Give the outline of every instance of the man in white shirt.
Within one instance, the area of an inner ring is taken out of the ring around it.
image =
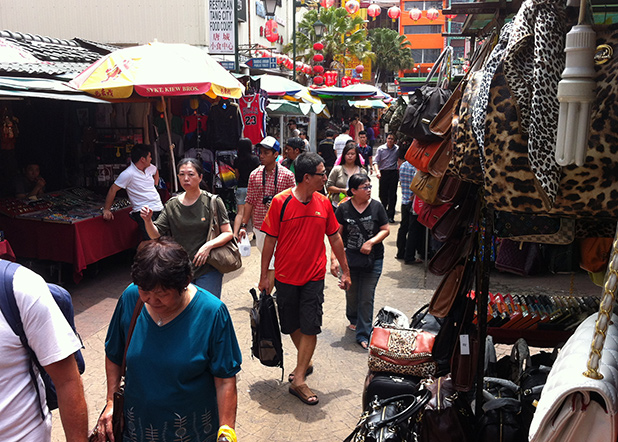
[[[110,210],[117,193],[121,189],[126,189],[127,194],[132,206],[131,217],[138,225],[143,240],[150,240],[145,228],[144,222],[140,215],[141,208],[147,206],[153,210],[153,220],[156,220],[163,208],[160,196],[155,186],[159,180],[159,173],[155,165],[151,165],[152,155],[152,150],[149,145],[137,144],[132,148],[131,155],[131,159],[132,163],[121,173],[109,190],[107,195],[103,212],[103,218],[110,221],[114,218],[113,214]]]
[[[60,416],[67,442],[86,442],[88,437],[88,416],[82,382],[73,353],[80,349],[81,344],[53,298],[44,280],[38,275],[24,267],[18,266],[12,279],[13,292],[28,344],[56,387]],[[4,315],[0,314],[0,417],[0,440],[4,442],[50,442],[52,417],[46,403],[45,388],[36,368],[34,368],[40,395],[37,394],[29,369],[31,362],[29,354],[9,325]],[[0,274],[0,286],[5,287],[5,275],[3,270]]]
[[[336,137],[334,141],[335,152],[338,159],[340,157],[347,142],[353,138],[349,134],[350,126],[346,124],[342,124],[342,130],[341,134]]]

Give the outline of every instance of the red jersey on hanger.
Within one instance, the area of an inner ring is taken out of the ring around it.
[[[250,139],[254,145],[262,141],[265,136],[266,123],[265,98],[257,94],[241,97],[239,103],[242,116],[243,126],[243,136]]]

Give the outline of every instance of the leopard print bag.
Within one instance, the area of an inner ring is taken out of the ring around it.
[[[502,67],[498,68],[492,81],[485,123],[485,149],[484,153],[485,197],[489,207],[498,210],[520,213],[531,213],[582,218],[618,218],[618,107],[615,102],[618,95],[618,23],[601,29],[597,29],[597,46],[612,54],[604,59],[604,63],[595,65],[596,99],[592,105],[590,132],[586,160],[583,166],[570,165],[562,168],[557,196],[553,205],[532,170],[528,153],[528,136],[521,128],[516,105]]]

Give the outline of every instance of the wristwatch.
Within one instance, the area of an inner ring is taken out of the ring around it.
[[[246,231],[247,224],[245,223],[241,223],[240,227],[241,229],[245,229]]]

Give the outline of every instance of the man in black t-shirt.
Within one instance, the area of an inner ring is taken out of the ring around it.
[[[332,169],[337,158],[334,149],[334,141],[335,131],[331,129],[326,129],[326,138],[319,143],[318,148],[318,154],[323,158],[326,169],[327,177]]]

